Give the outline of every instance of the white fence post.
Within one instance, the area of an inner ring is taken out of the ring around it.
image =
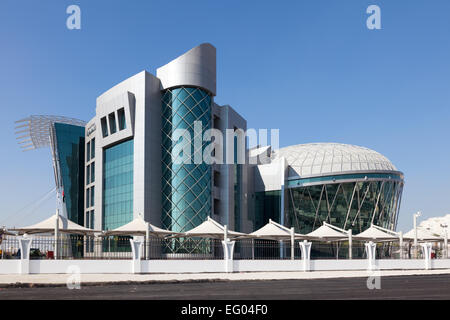
[[[370,271],[376,268],[376,244],[371,241],[367,243],[365,243],[365,248],[368,260],[368,270]]]
[[[141,254],[142,241],[131,239],[130,238],[130,242],[132,250],[132,265],[131,272],[134,273],[140,273],[141,271]]]
[[[421,243],[422,251],[424,256],[425,268],[427,270],[431,269],[431,254],[432,244],[430,243]]]
[[[233,272],[233,259],[234,251],[235,241],[230,241],[228,238],[225,242],[225,240],[222,241],[224,255],[225,271],[226,272]]]
[[[311,264],[310,262],[311,242],[307,242],[307,240],[302,241],[304,242],[299,242],[303,263],[303,271],[310,271]]]
[[[30,250],[32,239],[30,238],[23,238],[23,237],[19,239],[19,244],[21,253],[20,264],[20,273],[23,274],[29,274],[29,266]]]

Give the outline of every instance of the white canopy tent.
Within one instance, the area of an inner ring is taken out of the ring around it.
[[[228,231],[227,225],[223,226],[208,216],[207,220],[202,223],[198,226],[188,231],[172,236],[175,237],[200,237],[209,238],[222,239],[226,240],[229,238],[235,238],[239,237],[246,236],[246,234],[229,230]]]
[[[140,215],[130,222],[118,228],[104,232],[102,236],[119,235],[127,235],[146,236],[147,240],[151,236],[157,237],[159,238],[174,234],[178,234],[179,233],[159,228],[147,222]]]
[[[36,224],[25,227],[13,229],[10,230],[17,231],[20,235],[29,234],[27,235],[36,234],[54,234],[63,233],[70,234],[89,235],[93,235],[96,233],[100,233],[101,231],[86,228],[75,223],[66,218],[56,214]]]
[[[130,222],[118,228],[112,230],[106,231],[101,235],[106,236],[120,235],[127,236],[143,236],[145,237],[144,241],[145,253],[146,260],[150,257],[150,245],[149,241],[150,237],[163,238],[169,235],[178,234],[179,233],[163,229],[155,226],[145,221],[141,215],[137,217]]]
[[[323,225],[315,230],[307,234],[306,237],[312,240],[323,241],[342,241],[349,240],[349,258],[352,258],[352,229],[346,230],[342,229],[327,223],[323,221]]]
[[[62,216],[61,217],[58,212],[56,214],[36,224],[30,226],[19,228],[13,229],[11,230],[16,231],[21,235],[46,234],[54,234],[55,244],[54,251],[54,258],[57,260],[59,251],[59,237],[60,233],[67,234],[74,234],[86,236],[93,236],[97,233],[100,233],[101,231],[86,228],[77,224]]]
[[[269,219],[269,223],[257,230],[249,234],[242,237],[243,238],[259,239],[276,240],[280,241],[290,239],[291,243],[291,259],[294,259],[295,239],[306,239],[306,236],[298,233],[294,233],[294,228],[288,228]],[[252,243],[252,256],[254,256],[254,251],[253,240]]]
[[[370,241],[375,243],[380,242],[390,242],[399,241],[399,251],[398,251],[400,259],[404,258],[403,257],[403,232],[397,232],[387,229],[372,224],[369,228],[362,232],[354,236],[353,238],[358,241]]]
[[[401,238],[399,233],[389,230],[382,228],[372,224],[369,228],[362,232],[352,237],[356,240],[364,240],[376,242],[395,241],[399,240]]]
[[[437,235],[436,235],[429,231],[425,229],[419,227],[418,229],[417,227],[417,237],[418,241],[435,241],[435,242],[444,240],[443,239],[443,238]],[[404,234],[404,239],[410,241],[414,241],[415,237],[415,230],[413,229],[408,232]]]
[[[273,240],[284,240],[293,238],[298,239],[306,239],[305,235],[297,233],[294,233],[294,228],[288,228],[273,221],[273,220],[269,219],[269,223],[257,230],[247,235],[243,236],[243,238],[255,238]]]
[[[310,239],[314,240],[327,241],[342,241],[347,239],[348,235],[347,231],[343,230],[324,222],[322,226],[321,226],[315,230],[305,235]]]

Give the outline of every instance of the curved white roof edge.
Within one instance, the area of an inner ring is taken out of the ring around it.
[[[391,161],[381,154],[365,147],[339,143],[310,143],[288,146],[277,150],[274,155],[276,157],[285,157],[289,167],[288,178],[297,178],[338,175],[344,173],[359,173],[363,172],[368,173],[378,173],[394,172],[402,174],[392,163]]]
[[[192,86],[204,88],[214,96],[216,95],[216,48],[207,42],[193,48],[187,52],[163,66],[157,69],[157,76],[161,81],[163,89],[180,86]]]

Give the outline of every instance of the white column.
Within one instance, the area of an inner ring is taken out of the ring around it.
[[[150,231],[149,233],[150,226],[148,222],[146,224],[146,229],[145,244],[145,259],[148,260],[149,260],[150,252]]]
[[[352,259],[352,229],[349,229],[348,232],[348,238],[349,246],[349,250],[348,255],[349,253],[349,259]]]
[[[367,243],[365,243],[365,248],[368,260],[368,270],[370,271],[376,268],[376,262],[375,264],[376,258],[376,244],[371,241]]]
[[[425,268],[427,270],[431,269],[431,254],[432,244],[427,242],[428,243],[421,243],[422,251],[424,256]]]
[[[56,217],[55,225],[54,238],[55,242],[54,251],[54,259],[57,259],[58,257],[59,251],[59,247],[58,238],[60,237],[59,232],[59,213],[57,210]]]
[[[303,263],[303,271],[310,271],[310,259],[311,245],[312,243],[307,241],[307,240],[302,241],[304,242],[299,242]]]
[[[227,239],[222,241],[224,256],[225,272],[233,272],[233,258],[235,241],[230,241],[230,239]]]
[[[444,242],[444,259],[448,259],[448,235],[446,230],[445,229]]]
[[[399,259],[403,259],[403,233],[401,230],[399,233],[399,246],[400,248]]]
[[[132,250],[132,263],[131,272],[134,273],[140,273],[141,271],[141,255],[142,241],[131,239],[130,238],[130,242]]]
[[[20,269],[20,273],[23,274],[29,274],[29,260],[30,250],[32,239],[30,238],[25,238],[23,237],[19,239],[19,243],[21,254]]]
[[[295,234],[294,227],[292,227],[290,231],[291,233],[291,260],[294,260],[295,250]]]

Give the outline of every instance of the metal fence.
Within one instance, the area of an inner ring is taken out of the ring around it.
[[[32,237],[30,259],[55,259],[55,247],[58,253],[58,259],[132,259],[132,252],[129,237],[119,236],[99,238],[70,235],[64,235],[56,243],[54,238],[49,236]],[[212,260],[225,258],[221,239],[192,238],[152,238],[142,244],[141,255],[143,259],[161,260],[166,259]],[[292,259],[291,241],[285,241],[250,239],[243,239],[235,242],[233,259],[238,260],[275,260]],[[376,259],[423,259],[423,254],[420,245],[416,247],[406,242],[401,249],[398,242],[388,242],[384,243],[377,243]],[[348,242],[313,242],[311,248],[311,259],[349,259],[349,249]],[[6,236],[0,243],[1,259],[18,259],[21,255],[19,241],[16,237]],[[352,259],[367,259],[364,242],[353,242],[352,247]],[[443,243],[433,243],[432,258],[439,259],[445,258],[449,251],[445,249]],[[293,252],[293,259],[302,259],[299,241],[295,241],[295,246]]]

